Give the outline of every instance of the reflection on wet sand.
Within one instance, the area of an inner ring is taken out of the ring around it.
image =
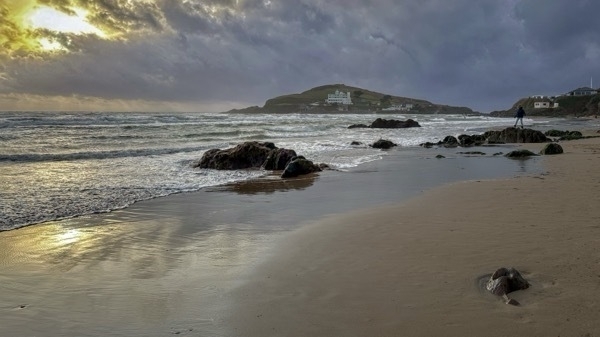
[[[270,176],[266,178],[248,181],[239,182],[211,188],[206,191],[210,192],[219,191],[226,191],[235,192],[239,194],[247,194],[251,195],[256,194],[271,194],[277,192],[281,192],[293,190],[303,190],[313,185],[317,179],[318,175],[316,174],[309,174],[298,178],[284,179],[274,176]]]
[[[210,226],[200,226],[201,230],[183,235],[180,230],[181,223],[205,222],[202,218],[180,214],[180,219],[164,212],[159,208],[152,210],[153,202],[146,205],[108,214],[79,218],[33,226],[14,231],[0,233],[0,284],[2,288],[0,295],[0,336],[11,336],[18,331],[25,335],[62,336],[70,335],[115,336],[163,336],[171,333],[191,330],[209,332],[215,330],[218,319],[215,315],[222,299],[224,288],[231,288],[237,280],[226,276],[252,262],[272,233],[244,230],[244,224],[214,224]]]

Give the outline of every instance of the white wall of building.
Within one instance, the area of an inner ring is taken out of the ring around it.
[[[550,107],[550,103],[548,102],[534,102],[534,108],[548,108]]]
[[[342,92],[338,90],[336,90],[336,92],[332,94],[328,94],[328,97],[325,102],[328,104],[338,104],[349,105],[353,104],[351,98],[351,96],[350,92]]]

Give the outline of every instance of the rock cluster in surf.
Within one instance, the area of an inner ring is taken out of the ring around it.
[[[199,161],[192,164],[192,167],[197,168],[224,170],[257,169],[261,169],[279,171],[283,171],[281,178],[288,178],[320,171],[328,167],[326,164],[316,164],[302,156],[298,156],[294,150],[281,148],[277,148],[274,143],[268,142],[257,142],[253,141],[239,144],[232,148],[222,150],[220,149],[212,149],[205,152]]]

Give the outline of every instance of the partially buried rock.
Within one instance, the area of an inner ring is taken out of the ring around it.
[[[545,155],[550,155],[561,154],[563,153],[563,149],[561,146],[561,145],[554,143],[548,143],[540,152],[540,154]]]
[[[516,269],[512,268],[504,268],[504,267],[496,270],[491,276],[486,285],[486,289],[495,295],[503,297],[507,304],[520,305],[517,301],[508,297],[507,294],[519,290],[527,289],[530,285]]]
[[[523,149],[519,150],[515,150],[508,153],[505,156],[509,158],[528,158],[532,156],[536,156],[538,155],[526,149]]]

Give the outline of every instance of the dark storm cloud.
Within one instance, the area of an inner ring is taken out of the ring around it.
[[[105,41],[97,37],[54,34],[75,53],[41,59],[14,59],[6,63],[2,91],[43,95],[85,95],[108,98],[198,102],[236,101],[261,105],[267,99],[276,95],[302,91],[314,86],[330,83],[345,83],[396,95],[427,99],[439,103],[468,106],[484,111],[507,108],[520,97],[535,94],[556,94],[587,84],[591,75],[600,76],[599,22],[595,17],[600,5],[592,1],[492,0],[378,0],[321,1],[317,0],[230,0],[226,1],[158,0],[154,2],[105,0],[80,2],[92,12],[92,22],[125,34],[123,40]],[[67,6],[68,0],[45,0]]]
[[[555,50],[557,45],[572,44],[582,41],[597,39],[600,33],[600,20],[598,20],[598,12],[599,6],[597,2],[588,0],[562,1],[554,1],[550,2],[541,0],[530,0],[519,3],[516,7],[516,17],[522,21],[525,29],[525,38],[533,45],[537,48],[545,50]]]

